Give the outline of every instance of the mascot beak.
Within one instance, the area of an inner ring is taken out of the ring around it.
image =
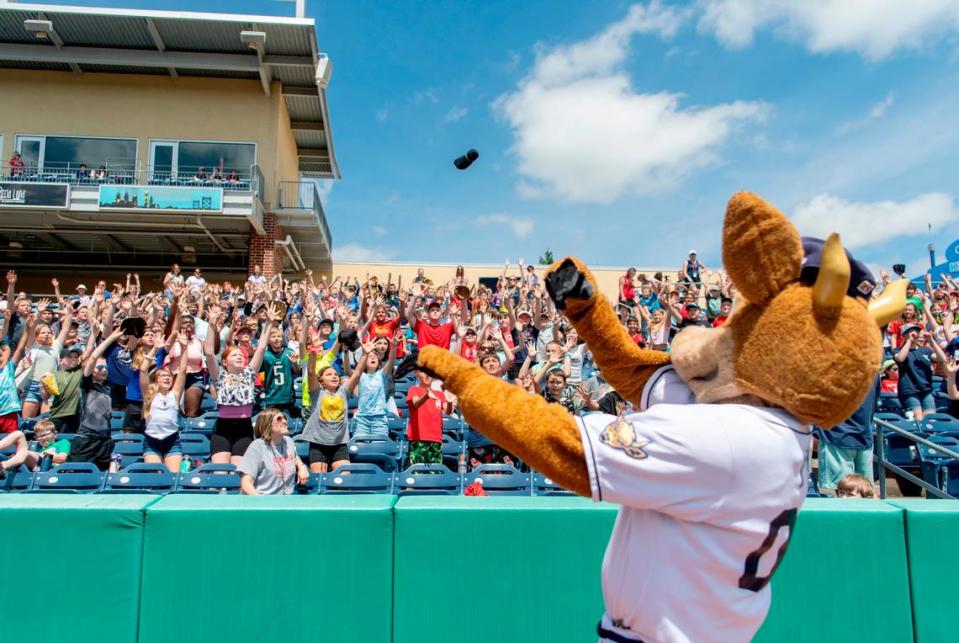
[[[881,295],[871,301],[868,308],[871,315],[879,326],[883,326],[898,317],[906,305],[906,290],[910,282],[906,279],[900,279],[889,284],[885,287]]]
[[[813,288],[813,299],[817,311],[823,311],[841,309],[849,286],[851,271],[849,261],[841,244],[838,234],[833,233],[828,238],[823,249],[822,259],[818,275]]]

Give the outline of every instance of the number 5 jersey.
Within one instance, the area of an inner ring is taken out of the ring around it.
[[[764,621],[771,600],[768,582],[788,544],[796,514],[806,494],[807,459],[811,441],[810,428],[782,409],[735,404],[694,405],[687,385],[667,365],[652,376],[644,389],[641,412],[618,417],[602,414],[588,415],[579,419],[593,499],[622,505],[605,556],[602,577],[606,611],[600,624],[623,640],[664,641],[749,641]]]

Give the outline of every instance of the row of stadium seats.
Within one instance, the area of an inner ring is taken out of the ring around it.
[[[936,487],[954,496],[959,496],[959,460],[890,430],[884,430],[883,435],[884,458],[890,463]],[[948,415],[940,413],[931,414],[918,421],[893,413],[876,413],[875,419],[884,421],[896,427],[910,432],[932,443],[959,453],[959,420]],[[921,487],[899,476],[898,483],[904,495],[920,495]]]
[[[440,495],[459,495],[470,485],[479,480],[488,495],[535,496],[572,495],[550,480],[535,472],[525,473],[507,465],[484,465],[465,475],[456,473],[441,465],[414,465],[402,471],[388,472],[370,463],[354,463],[325,474],[312,473],[309,482],[296,488],[296,492],[301,495],[346,493],[351,494]],[[44,472],[31,472],[22,467],[19,471],[10,473],[0,487],[0,491],[11,493],[143,493],[162,494],[177,493],[238,494],[240,486],[240,475],[232,464],[205,464],[192,471],[173,475],[163,465],[136,463],[112,473],[101,472],[92,463],[66,463]]]

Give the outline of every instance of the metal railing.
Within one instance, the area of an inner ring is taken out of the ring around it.
[[[312,181],[280,181],[277,186],[276,203],[276,209],[286,209],[311,210],[321,228],[327,248],[332,248],[332,238],[316,183]]]
[[[1,178],[8,181],[66,183],[73,185],[163,185],[201,187],[220,187],[226,190],[253,191],[262,199],[264,180],[260,169],[255,165],[242,171],[227,169],[221,171],[215,168],[203,166],[181,166],[172,167],[168,165],[146,166],[118,163],[90,168],[77,164],[61,164],[25,165],[21,168],[12,168],[8,162],[3,164]]]
[[[959,461],[959,453],[941,445],[928,440],[921,436],[881,419],[875,417],[873,421],[876,427],[875,445],[875,456],[878,467],[878,473],[881,498],[886,499],[886,473],[887,469],[924,489],[927,493],[939,498],[954,499],[956,498],[945,491],[910,473],[887,459],[885,455],[885,431],[891,431],[945,456]]]

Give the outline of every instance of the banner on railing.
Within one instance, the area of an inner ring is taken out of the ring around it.
[[[2,181],[0,185],[0,207],[9,208],[27,208],[64,209],[68,208],[69,188],[67,184],[51,183],[16,182]]]
[[[99,190],[99,209],[104,210],[117,210],[199,212],[221,212],[223,208],[223,192],[222,188],[179,186],[142,186],[100,185]]]

